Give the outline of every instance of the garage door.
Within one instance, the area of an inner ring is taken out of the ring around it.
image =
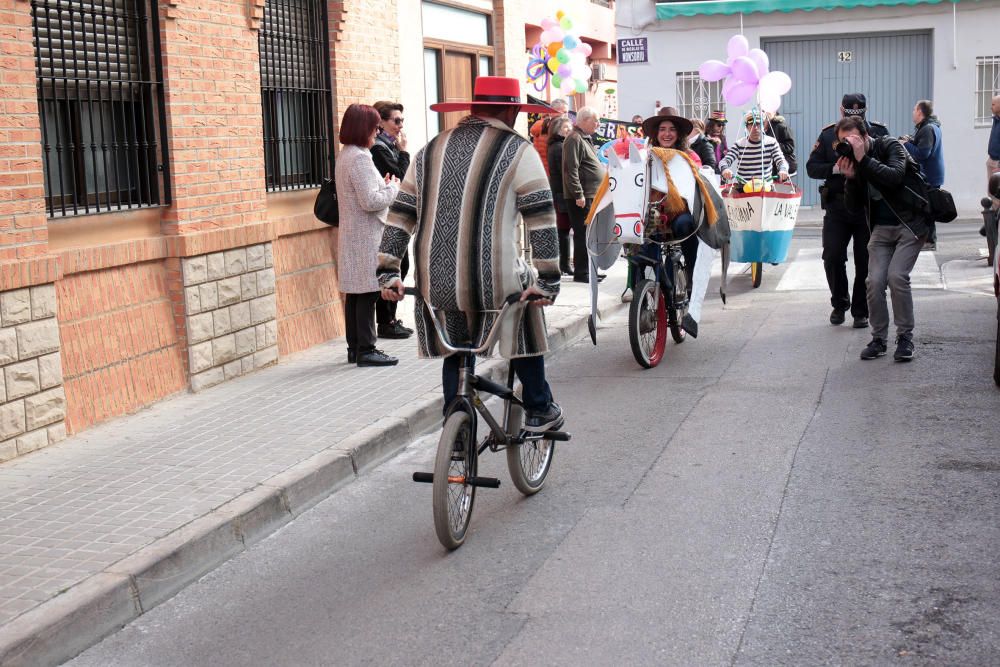
[[[818,182],[807,178],[805,167],[810,152],[822,128],[839,118],[839,105],[845,92],[862,92],[868,97],[868,118],[885,123],[893,136],[911,133],[913,126],[911,112],[916,100],[932,98],[932,42],[930,32],[825,37],[789,37],[762,39],[762,47],[768,54],[772,69],[787,72],[794,83],[791,91],[783,98],[781,112],[794,132],[799,170],[798,181],[804,189],[803,205],[818,205]]]

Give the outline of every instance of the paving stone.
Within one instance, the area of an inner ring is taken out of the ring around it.
[[[208,341],[189,346],[189,358],[190,368],[192,373],[199,373],[206,370],[214,365],[212,341]]]
[[[0,406],[0,438],[5,440],[21,434],[25,431],[25,423],[24,404],[23,400],[17,400]]]
[[[198,392],[218,384],[222,383],[225,379],[223,368],[219,366],[202,373],[191,376],[191,388],[193,392]]]
[[[210,254],[206,256],[207,270],[207,276],[208,280],[218,280],[226,277],[226,268],[224,254],[221,252]]]
[[[226,334],[232,331],[232,327],[229,308],[221,308],[212,312],[214,324],[214,337],[218,337]]]
[[[16,326],[19,359],[27,359],[60,350],[60,343],[58,325],[56,319],[51,318],[44,320],[22,324]]]
[[[224,252],[225,260],[225,268],[227,276],[233,276],[242,274],[247,271],[247,255],[246,248],[237,248],[239,249],[228,250]]]
[[[35,320],[55,317],[57,312],[57,304],[55,287],[54,283],[53,284],[41,285],[30,288],[31,314],[31,318]]]
[[[257,244],[246,248],[247,270],[254,271],[265,268],[266,257],[265,244]]]
[[[18,360],[16,328],[12,327],[0,329],[0,364],[7,364]]]
[[[216,282],[211,282],[199,286],[200,307],[202,311],[209,311],[218,308],[218,286]]]
[[[44,390],[62,384],[63,379],[60,353],[55,353],[38,358],[40,388]]]
[[[232,333],[215,339],[211,343],[214,362],[215,365],[223,364],[236,358],[236,350],[235,337]]]
[[[184,287],[185,313],[188,315],[198,314],[201,310],[200,290],[200,286]]]
[[[256,273],[243,274],[240,278],[241,282],[241,297],[243,301],[248,301],[258,296]]]
[[[218,282],[218,304],[220,307],[229,305],[239,302],[242,296],[240,278],[238,275]]]
[[[65,394],[63,387],[58,387],[24,399],[24,407],[26,427],[32,430],[64,419],[66,403]]]
[[[269,268],[256,272],[257,290],[259,295],[263,295],[273,293],[275,290],[275,273],[273,268]]]
[[[207,261],[205,256],[197,256],[199,257],[181,258],[183,285],[188,286],[203,283],[208,279],[207,272]]]
[[[243,302],[234,305],[229,308],[229,313],[231,324],[233,330],[240,330],[249,327],[251,324],[250,303]]]
[[[10,365],[3,369],[7,398],[14,399],[39,392],[39,370],[37,360],[33,359],[28,361]]]
[[[273,294],[255,299],[250,302],[251,310],[251,319],[254,324],[261,323],[270,320],[274,320],[276,316],[276,302]]]
[[[36,450],[46,446],[49,444],[48,434],[46,429],[41,429],[24,435],[16,439],[17,451],[19,456]]]
[[[9,326],[30,321],[31,315],[30,290],[26,288],[22,289],[9,291],[0,294],[0,322],[5,326]]]
[[[214,337],[214,320],[213,313],[219,311],[212,311],[191,316],[187,318],[187,326],[188,340],[191,345]]]

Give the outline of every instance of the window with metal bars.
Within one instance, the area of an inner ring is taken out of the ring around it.
[[[326,5],[322,0],[266,0],[259,38],[266,186],[268,191],[317,187],[332,174],[331,140],[333,129]]]
[[[156,2],[145,0],[32,0],[32,10],[46,203],[49,216],[88,214],[170,203],[166,146],[161,134],[165,121]]]
[[[988,56],[984,57],[977,57],[976,66],[977,81],[976,86],[976,109],[974,126],[979,127],[987,127],[991,125],[993,114],[991,108],[991,101],[993,97],[1000,94],[1000,56]]]
[[[711,110],[725,108],[725,104],[722,94],[722,82],[707,82],[702,80],[697,71],[676,72],[677,100],[677,106],[680,116],[691,119],[707,119]]]

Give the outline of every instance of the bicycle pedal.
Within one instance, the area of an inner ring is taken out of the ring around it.
[[[569,441],[572,437],[570,433],[558,431],[549,431],[544,434],[546,438],[555,441]]]

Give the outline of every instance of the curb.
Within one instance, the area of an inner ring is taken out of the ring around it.
[[[409,443],[441,425],[441,397],[437,391],[427,393],[330,447],[315,454],[121,560],[0,627],[0,667],[56,665],[69,660],[163,602],[215,568],[255,544],[369,470],[398,453]],[[588,333],[589,308],[577,308],[557,324],[549,324],[550,353],[558,354]],[[505,362],[495,359],[479,364],[479,373],[495,380],[504,380]],[[609,295],[598,308],[603,319],[626,307]]]

